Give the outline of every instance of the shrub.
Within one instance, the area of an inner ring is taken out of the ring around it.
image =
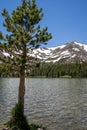
[[[12,129],[10,130],[30,130],[30,128],[28,124],[27,120],[24,114],[23,113],[22,109],[21,104],[16,104],[14,108],[13,108],[11,113],[11,117],[10,121],[7,122],[7,126],[10,128]]]

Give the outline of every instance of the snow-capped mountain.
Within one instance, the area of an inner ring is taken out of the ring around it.
[[[64,45],[50,48],[41,48],[33,50],[30,55],[38,58],[42,61],[49,62],[55,62],[66,63],[70,63],[68,62],[72,63],[76,61],[80,62],[85,61],[87,61],[87,45],[85,44],[84,44],[74,41],[75,42],[71,42]]]
[[[38,59],[43,62],[58,62],[63,63],[67,63],[71,62],[69,63],[78,62],[76,61],[80,62],[87,61],[87,46],[86,44],[78,43],[80,42],[72,41],[74,42],[67,43],[61,46],[54,47],[48,48],[40,48],[32,50],[31,49],[27,55],[31,55],[32,57],[36,57]],[[0,50],[0,56],[9,56],[9,54],[3,50],[3,53],[2,50]]]

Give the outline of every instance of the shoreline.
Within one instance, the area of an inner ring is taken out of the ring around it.
[[[46,128],[44,127],[40,127],[39,125],[35,124],[30,124],[30,130],[34,130],[34,128],[31,127],[34,126],[35,127],[35,130],[46,130]],[[10,128],[6,126],[6,125],[5,121],[4,123],[0,123],[0,130],[10,130]],[[36,129],[36,127],[37,127],[37,128]]]

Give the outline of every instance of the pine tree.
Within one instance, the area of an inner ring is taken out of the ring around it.
[[[29,63],[28,66],[30,65],[31,67],[33,66],[33,62],[32,58],[28,56],[29,51],[31,51],[35,48],[38,48],[40,45],[45,44],[46,44],[47,41],[52,38],[52,37],[51,33],[48,33],[48,28],[46,27],[42,29],[39,23],[42,19],[43,17],[42,8],[39,9],[37,5],[35,0],[22,0],[21,2],[21,6],[19,6],[14,10],[13,11],[11,15],[9,13],[6,9],[3,10],[2,15],[5,18],[4,21],[3,25],[6,29],[8,33],[5,35],[0,32],[0,43],[4,45],[3,48],[10,53],[10,57],[8,62],[11,66],[12,64],[12,69],[14,69],[18,71],[20,75],[19,89],[18,98],[18,104],[19,102],[22,106],[23,111],[24,113],[24,104],[25,86],[25,71],[27,68],[27,63]]]

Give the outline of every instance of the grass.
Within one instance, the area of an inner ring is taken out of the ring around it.
[[[16,104],[14,108],[12,109],[11,116],[10,120],[6,123],[6,127],[10,128],[12,130],[37,130],[37,128],[41,128],[41,126],[40,125],[30,124],[28,122],[25,115],[24,116],[21,104]]]
[[[63,75],[65,76],[60,76],[60,78],[73,78],[69,75]]]

